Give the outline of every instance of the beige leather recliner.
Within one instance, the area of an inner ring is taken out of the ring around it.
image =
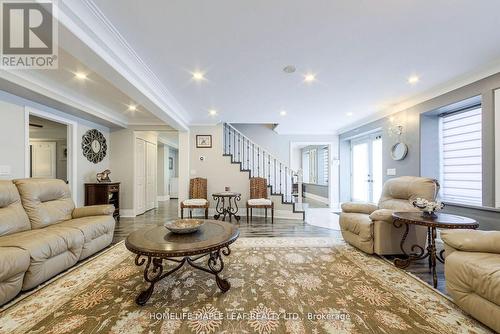
[[[419,197],[434,201],[439,190],[439,185],[436,180],[428,178],[408,176],[389,179],[384,185],[381,197],[378,204],[349,202],[343,203],[339,221],[343,238],[350,244],[369,254],[390,255],[402,253],[400,245],[404,231],[404,227],[396,228],[393,224],[392,213],[396,211],[418,211],[410,202]],[[410,225],[409,232],[404,244],[405,250],[409,253],[412,245],[417,244],[425,248],[427,231],[425,227]]]
[[[452,230],[442,230],[440,235],[445,247],[445,274],[447,291],[459,307],[480,321],[500,333],[500,231]]]
[[[113,237],[115,222],[112,216],[114,209],[113,205],[100,205],[81,208],[76,208],[70,196],[69,188],[62,180],[30,179],[12,181],[0,181],[0,305],[15,297],[21,290],[27,290],[33,288],[110,244]]]

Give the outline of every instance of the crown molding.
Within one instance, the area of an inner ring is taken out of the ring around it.
[[[493,75],[500,73],[500,59],[498,59],[473,71],[468,72],[444,83],[436,86],[415,96],[395,105],[395,106],[378,111],[372,115],[364,118],[338,130],[339,135],[355,129],[359,127],[384,118],[397,113],[408,109],[427,101],[478,81]]]
[[[100,105],[94,105],[73,95],[58,89],[52,85],[39,80],[30,75],[28,71],[12,71],[0,70],[0,77],[17,87],[21,87],[49,99],[68,107],[68,110],[61,110],[60,108],[49,106],[79,118],[85,118],[80,115],[76,115],[74,110],[78,110],[91,116],[92,119],[86,119],[89,121],[96,122],[96,118],[105,121],[105,126],[113,125],[124,128],[128,126],[128,122],[127,118],[112,111]],[[47,103],[28,98],[34,102],[43,104]],[[21,97],[25,94],[15,94]]]
[[[59,20],[65,27],[122,76],[153,103],[157,106],[158,110],[150,110],[156,117],[179,130],[187,131],[190,116],[154,73],[135,51],[109,20],[92,0],[67,0],[59,2]]]

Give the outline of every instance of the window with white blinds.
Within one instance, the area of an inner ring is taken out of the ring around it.
[[[478,206],[482,206],[482,147],[481,138],[482,134],[481,113],[481,107],[479,106],[468,110],[444,114],[440,118],[440,156],[441,200],[446,202],[473,205]]]

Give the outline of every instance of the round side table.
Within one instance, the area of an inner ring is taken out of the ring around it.
[[[241,201],[241,194],[234,192],[221,192],[212,194],[213,199],[217,200],[216,209],[216,214],[214,215],[214,219],[219,219],[222,215],[222,220],[225,221],[227,215],[229,217],[229,221],[232,222],[232,216],[239,222],[241,218],[238,214],[237,216],[238,208],[237,202]]]
[[[392,214],[393,220],[393,225],[398,228],[405,226],[405,230],[400,245],[402,253],[407,256],[404,258],[398,258],[394,260],[395,266],[399,268],[405,268],[409,266],[411,262],[427,258],[429,259],[429,268],[432,272],[433,278],[433,287],[437,288],[436,259],[444,264],[443,250],[437,255],[435,240],[436,238],[437,228],[444,229],[476,229],[480,226],[475,220],[465,217],[443,213],[439,213],[433,216],[424,215],[420,212],[396,212]],[[418,250],[418,254],[407,254],[403,246],[409,231],[409,224],[427,227],[427,245],[426,249],[417,244],[412,246],[411,250]]]

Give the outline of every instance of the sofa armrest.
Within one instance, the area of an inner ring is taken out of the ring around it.
[[[73,209],[72,216],[73,219],[91,216],[107,215],[111,215],[114,213],[115,209],[114,205],[108,204],[110,205],[99,205],[87,206]]]
[[[392,215],[395,211],[394,210],[386,209],[378,209],[370,214],[369,218],[373,221],[382,221],[393,224],[393,219]]]
[[[500,231],[482,231],[465,229],[463,230],[443,230],[440,232],[441,238],[447,247],[452,250],[471,252],[479,252],[500,254]]]
[[[373,212],[378,209],[378,206],[374,204],[370,203],[360,202],[347,202],[341,204],[342,212],[349,213],[360,213],[369,215]]]

